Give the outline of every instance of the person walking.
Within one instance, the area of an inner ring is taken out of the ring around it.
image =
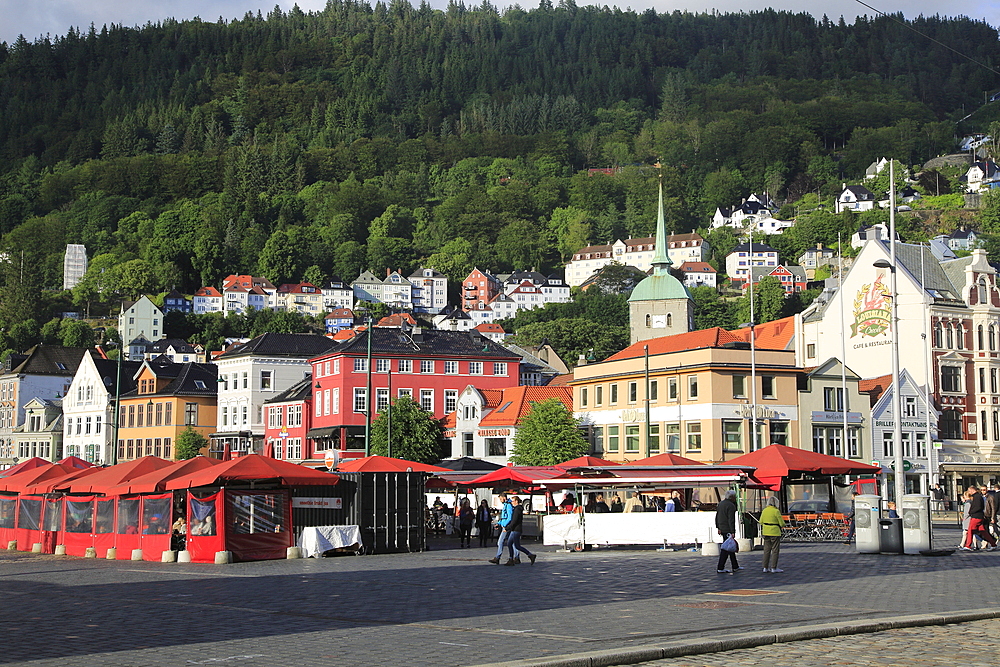
[[[981,537],[989,545],[985,551],[992,551],[996,550],[997,541],[985,530],[984,523],[985,519],[984,510],[985,505],[983,497],[978,488],[974,486],[970,486],[967,491],[970,495],[969,520],[969,527],[962,550],[971,550],[971,544],[973,536]]]
[[[476,512],[476,524],[479,534],[479,547],[486,547],[490,538],[492,537],[492,513],[486,500],[484,498],[481,502]]]
[[[852,492],[851,506],[849,518],[850,519],[848,531],[844,543],[850,545],[855,536],[856,528],[856,500],[858,495],[860,495],[856,488]]]
[[[503,565],[510,566],[517,565],[521,563],[519,555],[523,553],[527,555],[532,565],[534,564],[537,556],[528,550],[520,544],[520,538],[522,533],[523,513],[523,509],[519,496],[514,496],[511,498],[512,508],[511,518],[506,529],[510,535],[507,541],[509,553],[509,558]]]
[[[737,506],[735,500],[736,493],[731,488],[725,492],[725,497],[718,505],[715,520],[717,530],[724,540],[736,535],[736,524]],[[727,573],[731,571],[725,568],[727,557],[731,563],[733,573],[741,569],[738,563],[735,551],[728,551],[720,547],[720,555],[717,567],[717,573]]]
[[[997,498],[994,492],[986,485],[981,488],[981,492],[984,499],[984,521],[983,523],[984,531],[992,534],[996,539],[998,535],[994,529],[997,513]]]
[[[474,523],[475,516],[475,512],[472,508],[468,498],[463,498],[456,511],[460,541],[460,548],[471,548],[471,530]]]
[[[785,525],[784,521],[779,511],[777,498],[773,496],[768,499],[760,517],[761,531],[763,538],[763,573],[780,573],[784,571],[777,567],[782,531]]]
[[[963,532],[958,546],[960,550],[966,550],[965,545],[966,539],[969,534],[970,519],[969,512],[971,505],[970,493],[967,491],[962,494],[960,499],[963,503],[962,512],[962,526]]]
[[[506,493],[501,493],[498,498],[501,504],[500,513],[498,520],[498,524],[501,528],[501,532],[497,542],[497,552],[495,557],[489,560],[490,563],[499,565],[505,547],[509,536],[507,528],[512,516],[512,505]]]

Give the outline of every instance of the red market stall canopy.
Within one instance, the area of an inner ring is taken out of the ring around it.
[[[565,468],[588,467],[617,466],[622,464],[613,461],[609,461],[598,457],[588,455],[579,457],[557,464],[556,467]]]
[[[156,493],[163,492],[167,481],[221,464],[223,461],[202,456],[197,456],[190,459],[179,461],[168,467],[160,468],[131,479],[108,490],[108,495],[120,495],[146,493]]]
[[[112,488],[134,478],[156,470],[172,466],[173,462],[155,456],[147,456],[103,469],[91,475],[56,485],[54,490],[72,493],[91,493],[106,494]]]
[[[61,464],[67,464],[80,469],[90,468],[94,467],[94,464],[75,456],[68,456],[58,462]]]
[[[336,475],[255,454],[248,455],[168,480],[165,485],[166,490],[172,490],[208,486],[221,486],[231,482],[276,482],[287,486],[318,485],[334,486],[340,478]]]
[[[7,477],[29,470],[45,466],[51,465],[51,462],[38,457],[33,457],[14,465],[6,470],[0,471],[0,478]]]
[[[881,468],[859,462],[796,448],[776,444],[772,444],[761,449],[732,459],[726,464],[735,465],[752,466],[756,468],[753,476],[761,482],[772,487],[781,483],[781,478],[797,477],[803,473],[812,473],[831,476],[851,474],[855,475],[866,474],[878,474]]]
[[[568,474],[553,478],[543,479],[536,478],[532,483],[549,488],[558,488],[576,485],[607,487],[622,486],[626,487],[639,486],[650,488],[693,487],[725,487],[737,483],[746,483],[753,468],[748,466],[729,465],[711,466],[702,463],[690,466],[622,466],[600,470],[602,476]]]
[[[442,472],[451,472],[451,469],[395,458],[373,455],[366,457],[348,460],[340,463],[337,468],[338,472],[429,472],[433,473]]]
[[[675,466],[704,465],[704,463],[668,452],[626,463],[627,466]]]
[[[491,487],[515,484],[516,485],[531,486],[537,484],[536,480],[542,480],[554,478],[565,474],[565,469],[553,466],[522,466],[516,467],[506,466],[466,483],[472,487]]]
[[[78,470],[70,465],[46,463],[46,465],[22,471],[6,478],[0,479],[0,491],[23,493],[26,487],[47,480],[52,480],[63,477]]]
[[[19,491],[23,495],[33,495],[50,493],[58,486],[70,481],[94,474],[103,470],[97,467],[90,467],[81,469],[74,469],[70,472],[56,477],[51,477],[43,480],[39,480],[32,484],[27,484]]]

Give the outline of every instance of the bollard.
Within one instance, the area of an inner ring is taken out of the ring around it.
[[[287,547],[286,554],[286,559],[298,559],[302,558],[301,548],[297,546]]]
[[[232,561],[232,555],[230,551],[220,551],[215,553],[215,564],[230,564]]]
[[[163,550],[161,557],[161,563],[172,563],[177,561],[177,551],[171,550]]]
[[[111,560],[115,560],[117,557],[117,549],[114,547],[112,547],[107,550],[106,559]]]
[[[31,552],[34,553],[42,553],[42,543],[38,542],[39,543],[33,543],[32,545]]]
[[[84,558],[97,558],[96,548],[91,547],[87,547],[85,550]]]
[[[17,550],[17,540],[11,540],[8,542],[7,549],[10,551]]]
[[[702,548],[702,556],[713,556],[718,557],[720,554],[720,544],[713,541],[703,543]]]
[[[54,555],[66,555],[66,546],[64,545],[55,545]]]
[[[182,550],[177,553],[177,563],[191,563],[191,553],[187,550]]]
[[[753,540],[746,538],[737,538],[737,543],[739,547],[740,552],[747,552],[752,551],[753,547]]]
[[[143,560],[143,549],[133,549],[131,555],[131,561],[139,561]]]

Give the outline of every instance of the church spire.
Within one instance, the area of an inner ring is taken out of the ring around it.
[[[663,204],[662,170],[660,170],[659,176],[659,190],[658,211],[655,244],[656,247],[654,256],[651,262],[653,269],[653,275],[662,275],[668,273],[669,269],[672,265],[667,249],[669,238],[666,232],[665,218]],[[654,166],[660,169],[661,165],[658,161]]]

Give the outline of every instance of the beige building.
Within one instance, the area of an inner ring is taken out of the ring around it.
[[[716,328],[641,341],[601,362],[576,367],[573,382],[575,415],[588,430],[594,452],[614,461],[629,461],[668,451],[706,463],[720,463],[771,443],[800,447],[800,439],[797,380],[801,372],[795,365],[794,352],[782,349],[757,349],[752,353],[743,331],[729,332]],[[752,355],[756,364],[755,383],[751,382]],[[757,440],[751,438],[754,422],[757,426]]]

